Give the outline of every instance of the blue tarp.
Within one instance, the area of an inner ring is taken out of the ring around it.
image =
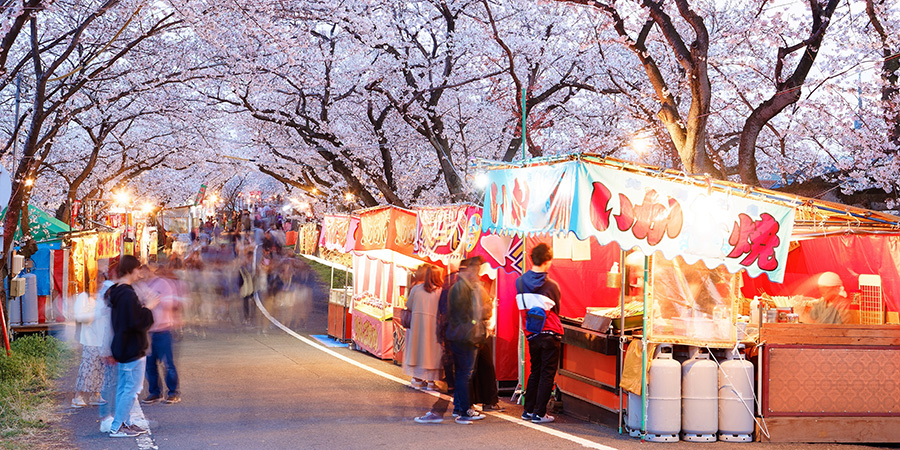
[[[37,295],[42,296],[50,295],[51,289],[50,266],[52,259],[52,255],[51,250],[55,250],[60,249],[60,242],[38,244],[38,251],[31,258],[34,264],[33,272],[37,277]]]

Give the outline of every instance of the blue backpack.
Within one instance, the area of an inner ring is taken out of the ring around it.
[[[546,312],[541,306],[536,306],[529,309],[526,314],[525,330],[533,334],[538,334],[542,332],[546,318]]]

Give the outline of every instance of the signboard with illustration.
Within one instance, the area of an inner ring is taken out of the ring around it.
[[[701,261],[709,268],[723,266],[732,273],[745,269],[752,278],[766,273],[771,281],[782,281],[794,219],[794,207],[746,198],[693,184],[628,172],[609,166],[574,160],[551,165],[493,170],[488,173],[490,182],[485,192],[482,227],[485,232],[513,234],[563,234],[572,231],[580,240],[593,236],[603,245],[614,241],[626,249],[637,247],[645,254],[659,252],[669,261],[680,255],[688,265]]]

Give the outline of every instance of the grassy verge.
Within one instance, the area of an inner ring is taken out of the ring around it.
[[[326,288],[328,288],[331,281],[331,272],[332,268],[323,264],[298,256],[298,258],[302,258],[318,275],[320,280],[325,284]],[[348,285],[352,285],[353,279],[352,273],[337,269],[334,269],[334,284],[336,288],[342,286],[346,278]]]
[[[7,449],[36,448],[35,441],[41,441],[41,434],[51,433],[50,424],[56,421],[56,405],[54,380],[64,372],[69,352],[64,343],[52,337],[27,336],[16,340],[11,344],[13,356],[6,356],[5,350],[0,350],[0,448]]]

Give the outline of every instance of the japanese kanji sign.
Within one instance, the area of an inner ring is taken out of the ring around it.
[[[485,192],[483,230],[498,233],[518,233],[533,234],[574,232],[580,240],[594,236],[602,245],[614,241],[624,248],[638,247],[647,255],[660,250],[667,260],[681,255],[689,265],[701,260],[710,268],[722,265],[732,273],[745,268],[753,278],[765,272],[771,281],[782,282],[794,217],[794,208],[785,205],[760,201],[662,177],[645,176],[583,161],[569,161],[550,165],[489,171],[490,182]]]

